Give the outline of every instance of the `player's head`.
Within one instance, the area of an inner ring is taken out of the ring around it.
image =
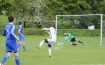
[[[49,25],[50,27],[54,27],[54,22],[50,22]]]
[[[23,22],[19,21],[19,25],[22,25],[22,23]]]
[[[9,16],[8,19],[9,22],[13,22],[14,21],[14,17],[13,16]]]

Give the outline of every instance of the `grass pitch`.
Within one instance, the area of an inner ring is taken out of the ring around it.
[[[81,40],[86,44],[84,45],[77,45],[76,47],[72,46],[68,45],[70,44],[65,44],[59,47],[58,48],[57,44],[54,44],[52,47],[52,58],[49,58],[48,55],[47,48],[47,44],[46,44],[42,47],[40,48],[42,49],[37,49],[33,47],[37,45],[40,43],[41,39],[42,40],[48,36],[43,36],[31,35],[27,35],[25,36],[25,40],[27,47],[27,51],[25,51],[27,52],[23,51],[22,47],[19,48],[20,56],[21,65],[97,65],[102,64],[100,65],[105,65],[105,46],[100,47],[99,44],[100,40],[99,42],[99,37],[79,37],[77,38]],[[0,62],[5,53],[5,37],[0,36]],[[15,65],[14,56],[14,54],[11,55],[11,56],[5,64],[6,65]],[[58,39],[60,43],[62,41],[64,37],[60,36],[59,35]]]

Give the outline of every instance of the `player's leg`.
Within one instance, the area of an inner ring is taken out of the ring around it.
[[[48,52],[50,58],[51,56],[51,44],[48,43]]]
[[[44,43],[48,43],[48,39],[44,39],[44,41],[43,39],[39,45],[40,47],[44,45]]]
[[[39,48],[43,46],[45,44],[43,43],[48,43],[48,41],[49,40],[46,39],[42,40],[38,46],[34,46],[37,48]]]
[[[74,38],[70,40],[69,43],[71,46],[75,45],[74,40]]]
[[[69,42],[72,47],[73,43],[74,42]]]
[[[23,36],[19,35],[20,42],[17,44],[17,48],[19,48],[21,45],[22,43],[21,39],[22,41],[22,37]]]
[[[38,46],[35,46],[35,48],[40,48],[42,45],[43,47],[43,45],[45,42],[45,40],[42,40]]]
[[[79,41],[75,38],[72,38],[71,42],[73,43],[71,44],[75,46],[79,44],[77,42]]]
[[[75,39],[76,42],[83,44],[83,42],[79,40]]]
[[[21,36],[21,43],[22,41],[21,45],[23,46],[23,50],[26,51],[26,46],[24,40],[24,36]]]
[[[19,35],[20,43],[17,45],[19,49],[20,45],[22,45],[23,46],[23,50],[26,51],[26,46],[24,40],[24,36]]]
[[[25,42],[23,40],[22,44],[24,52],[25,51],[27,51]]]
[[[19,48],[21,46],[22,42],[20,41],[21,42],[17,44],[17,48]]]
[[[2,65],[7,61],[11,54],[11,52],[7,52],[5,56],[3,58],[1,62],[1,65]]]
[[[52,56],[52,52],[51,48],[54,42],[55,44],[56,40],[54,39],[47,39],[48,45],[48,53],[50,58]]]
[[[80,41],[79,41],[78,42],[82,44],[84,43]]]
[[[71,42],[71,46],[76,46],[78,44],[74,42],[76,41],[71,41],[70,44]]]
[[[69,44],[72,45],[72,43],[73,42],[69,41]]]
[[[74,41],[72,45],[76,46],[77,45],[79,44]]]
[[[17,51],[15,54],[15,59],[16,65],[20,65],[20,61],[19,54]]]
[[[12,47],[12,51],[15,55],[15,59],[16,65],[20,65],[20,61],[19,56],[18,49],[16,45],[17,45],[15,41],[14,43],[14,46]]]
[[[6,45],[6,54],[2,59],[1,64],[3,64],[7,61],[10,56],[12,51],[11,52],[11,47],[7,45],[9,44],[7,42]],[[8,40],[8,42],[9,42],[9,41]]]

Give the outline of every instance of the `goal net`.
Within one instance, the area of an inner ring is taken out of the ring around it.
[[[103,44],[104,37],[103,36],[105,35],[104,31],[105,32],[103,29],[105,26],[104,27],[105,23],[103,21],[103,14],[85,14],[83,15],[56,15],[56,25],[55,23],[56,27],[55,25],[57,32],[58,40],[61,41],[65,38],[64,37],[63,34],[66,33],[72,33],[75,37],[76,38],[79,40],[83,41],[86,45],[98,45],[102,46]]]

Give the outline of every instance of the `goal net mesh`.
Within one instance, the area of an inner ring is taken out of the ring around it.
[[[56,25],[58,40],[61,41],[65,38],[64,37],[63,34],[66,33],[72,33],[75,37],[76,38],[81,41],[82,41],[87,45],[101,45],[103,44],[99,41],[101,41],[100,38],[101,40],[101,28],[103,28],[105,28],[105,21],[104,23],[101,19],[101,15],[76,15],[78,16],[74,15],[57,15],[56,18]],[[102,36],[103,41],[102,39],[103,43],[104,41],[103,42],[105,35],[105,30],[102,29],[103,30],[102,35]],[[101,22],[102,24],[103,22],[103,26],[101,27]]]

